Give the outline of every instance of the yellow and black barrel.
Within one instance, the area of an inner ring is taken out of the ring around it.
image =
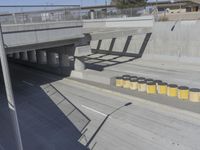
[[[130,79],[130,89],[133,90],[137,90],[138,86],[137,88],[138,85],[137,80],[137,76],[131,76]]]
[[[138,85],[138,91],[143,92],[147,91],[146,90],[146,85],[145,78],[140,77],[140,78],[137,79]]]
[[[192,102],[200,102],[200,89],[196,88],[191,88],[189,91],[189,100]]]
[[[178,98],[182,100],[188,100],[189,98],[189,88],[185,86],[182,86],[178,87]]]
[[[157,86],[158,94],[164,95],[167,95],[167,83],[165,82],[160,82],[160,84],[159,82]]]
[[[115,80],[115,86],[118,87],[122,87],[123,85],[123,78],[121,77],[116,77]]]
[[[130,87],[130,75],[124,75],[122,76],[123,80],[123,88],[129,89]]]
[[[147,83],[155,81],[154,80],[150,78],[149,78],[145,79],[146,84]]]
[[[157,93],[156,84],[154,81],[148,81],[150,82],[146,81],[147,90],[147,94],[156,94]]]
[[[175,84],[169,84],[167,90],[167,96],[173,97],[177,97],[177,87],[179,87]]]
[[[158,92],[158,84],[163,82],[160,80],[154,80],[155,84],[156,82],[156,88]]]

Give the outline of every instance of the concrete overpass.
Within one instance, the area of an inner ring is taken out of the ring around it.
[[[76,50],[83,48],[88,45],[88,40],[83,33],[82,29],[83,25],[81,20],[77,21],[72,21],[52,22],[44,23],[24,24],[2,25],[3,36],[6,49],[6,53],[8,54],[9,58],[13,58],[16,60],[21,60],[23,63],[28,64],[28,62],[32,64],[34,63],[42,65],[47,64],[54,66],[69,67],[69,55],[74,56],[74,55],[78,56],[79,54],[75,53],[75,49]],[[90,50],[88,46],[88,50]]]
[[[101,126],[101,122],[105,116],[126,102],[132,101],[134,106],[129,108],[125,111],[119,112],[110,118],[100,133],[91,143],[88,148],[103,149],[130,149],[134,147],[140,149],[144,149],[148,148],[154,150],[167,149],[177,150],[177,146],[180,149],[200,149],[198,138],[199,129],[199,104],[181,101],[164,96],[156,96],[158,95],[147,96],[146,93],[140,93],[136,91],[131,91],[127,92],[123,89],[119,90],[112,86],[111,82],[114,76],[126,74],[141,76],[146,78],[161,79],[169,83],[173,82],[180,85],[191,85],[194,87],[199,87],[199,56],[199,21],[161,22],[154,22],[152,17],[136,18],[111,19],[79,22],[64,22],[16,25],[3,25],[3,35],[7,53],[10,60],[19,63],[36,67],[43,69],[47,68],[51,71],[58,72],[57,68],[69,69],[70,60],[69,56],[73,56],[72,60],[74,63],[74,56],[81,57],[75,64],[76,72],[76,81],[65,79],[56,78],[52,75],[15,65],[11,65],[11,73],[14,80],[14,89],[16,92],[17,103],[19,110],[19,117],[24,137],[23,138],[25,148],[31,150],[41,147],[45,150],[50,148],[57,149],[66,149],[66,147],[79,150],[87,149],[88,141]],[[69,105],[67,98],[77,105],[79,109],[88,115],[93,121],[81,135],[77,129],[78,126],[80,130],[87,125],[88,119],[77,119],[77,115],[74,110],[74,106]],[[8,131],[8,112],[1,109],[0,113],[6,114],[0,130]],[[12,150],[13,144],[7,144],[8,138],[4,138],[5,133],[3,131],[3,140],[8,147]],[[70,121],[66,121],[64,117],[60,118],[63,114],[68,117]],[[76,126],[69,125],[75,119]],[[83,58],[88,69],[84,69]],[[86,36],[85,33],[90,33],[90,37]],[[96,70],[101,67],[101,72]],[[80,142],[77,141],[80,136]],[[90,45],[92,49],[90,52]]]

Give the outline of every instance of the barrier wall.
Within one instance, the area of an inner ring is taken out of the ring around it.
[[[122,55],[126,56],[141,57],[144,51],[149,39],[151,35],[151,33],[142,33],[144,34],[132,35],[122,37],[107,39],[97,40],[91,41],[90,45],[93,53],[99,53],[117,55]]]
[[[152,31],[152,35],[148,43],[143,57],[145,58],[156,59],[163,59],[177,61],[189,62],[196,63],[200,63],[200,49],[199,51],[200,45],[200,21],[198,20],[193,20],[191,21],[182,21],[174,22],[176,21],[164,22],[157,22],[155,23]]]
[[[113,38],[108,38],[108,37],[97,40],[96,39],[91,41],[91,47],[94,53],[99,53],[114,54],[118,55],[121,54],[131,56],[141,56],[146,59],[159,59],[163,60],[176,61],[192,63],[200,63],[200,49],[199,51],[200,45],[200,20],[194,20],[192,21],[182,21],[174,22],[176,21],[162,22],[155,22],[153,28],[150,32],[146,31],[142,32],[131,33],[128,35],[123,35],[123,33],[121,37],[116,36],[116,38],[112,37]],[[142,29],[137,29],[140,30]]]
[[[116,18],[102,19],[86,20],[83,21],[83,27],[86,28],[97,28],[102,27],[100,28],[105,27],[152,27],[154,22],[153,16],[141,16],[139,17],[120,18]]]

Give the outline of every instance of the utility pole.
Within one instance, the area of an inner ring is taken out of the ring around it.
[[[4,81],[6,92],[8,104],[9,109],[12,123],[13,125],[16,142],[17,146],[16,150],[23,150],[23,147],[21,137],[19,126],[17,114],[15,104],[13,92],[12,88],[11,81],[10,77],[8,64],[5,50],[4,46],[4,42],[3,37],[1,23],[0,25],[0,56],[2,69]]]

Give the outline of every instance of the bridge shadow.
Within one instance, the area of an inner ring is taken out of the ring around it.
[[[61,79],[60,77],[54,78],[36,77],[34,73],[29,72],[30,70],[25,71],[27,72],[20,71],[17,65],[10,67],[14,93],[16,103],[22,138],[23,144],[25,150],[88,150],[88,148],[80,143],[78,139],[82,136],[82,132],[87,125],[91,120],[74,105],[51,84],[51,82]],[[0,128],[0,150],[12,150],[16,149],[15,141],[12,128],[13,129],[11,121],[9,109],[8,109],[3,82],[2,75],[1,73],[0,80],[0,115],[1,119]]]
[[[142,57],[148,43],[151,36],[151,33],[146,33],[145,37],[138,52],[139,53],[129,52],[128,51],[129,46],[132,41],[132,36],[128,36],[125,43],[123,50],[121,52],[115,51],[113,51],[113,48],[116,43],[116,38],[113,38],[110,43],[108,50],[99,49],[101,48],[102,40],[99,40],[96,49],[92,49],[92,54],[85,56],[85,60],[87,68],[96,70],[100,71],[107,67],[125,63],[135,60]],[[97,57],[94,56],[98,55],[97,56]]]

